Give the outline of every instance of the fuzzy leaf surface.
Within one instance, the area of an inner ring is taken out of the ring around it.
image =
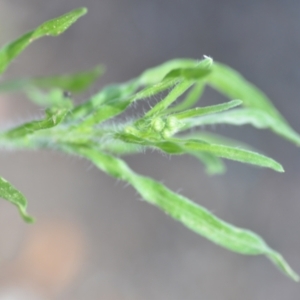
[[[26,90],[34,88],[49,89],[57,88],[75,93],[83,91],[89,87],[103,72],[105,70],[99,66],[95,68],[90,70],[89,70],[71,74],[42,77],[24,79],[8,81],[0,83],[0,91],[2,93],[15,91]]]
[[[89,160],[97,166],[101,170],[116,178],[127,182],[132,185],[143,198],[143,199],[159,208],[172,217],[185,225],[185,226],[215,243],[232,251],[248,255],[257,255],[262,254],[267,256],[282,272],[296,281],[299,279],[297,275],[279,253],[270,248],[263,239],[251,231],[236,227],[220,219],[201,206],[180,195],[173,192],[162,184],[150,178],[138,174],[131,170],[125,162],[119,159],[90,148],[69,145],[66,149],[71,152],[78,154]]]
[[[58,108],[60,109],[51,108],[53,109],[50,109],[46,110],[46,117],[42,120],[38,120],[29,122],[7,131],[2,134],[3,135],[8,139],[13,139],[27,136],[37,131],[54,127],[61,123],[69,111],[68,109]]]
[[[250,164],[262,167],[267,167],[279,172],[284,172],[283,167],[279,163],[272,159],[263,155],[251,151],[228,146],[213,144],[199,140],[195,139],[184,140],[171,138],[166,140],[160,140],[156,141],[154,140],[144,139],[143,137],[128,133],[121,133],[117,135],[122,141],[138,144],[145,146],[155,147],[167,153],[172,154],[182,154],[192,152],[200,152],[209,153],[218,157],[224,158],[232,160]]]

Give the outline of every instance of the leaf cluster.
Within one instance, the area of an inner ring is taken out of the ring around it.
[[[202,125],[224,123],[234,125],[250,124],[259,129],[267,129],[300,146],[300,137],[289,125],[266,96],[238,73],[227,66],[214,62],[210,57],[205,57],[201,60],[185,59],[176,59],[147,70],[128,82],[106,86],[83,103],[76,105],[62,91],[81,92],[103,73],[103,68],[99,67],[79,73],[36,78],[18,79],[0,83],[0,93],[22,91],[27,94],[28,98],[46,109],[44,117],[0,132],[0,146],[7,148],[26,149],[34,149],[49,148],[86,158],[107,174],[128,183],[141,195],[144,200],[156,206],[192,230],[219,245],[237,253],[252,255],[265,255],[282,271],[293,279],[298,281],[298,276],[289,266],[280,254],[268,246],[263,239],[251,231],[236,227],[218,218],[206,209],[183,196],[173,192],[159,182],[135,172],[120,158],[125,155],[138,153],[150,148],[172,155],[192,155],[204,164],[207,174],[217,174],[225,172],[223,158],[283,172],[282,166],[273,159],[259,153],[240,147],[238,142],[200,130]],[[80,17],[86,13],[86,8],[79,8],[55,19],[48,21],[0,49],[0,75],[4,72],[12,61],[34,40],[47,35],[56,36],[63,32]],[[0,178],[0,197],[16,205],[25,221],[34,221],[26,212],[27,203],[25,197],[5,179]],[[230,99],[230,101],[210,106],[199,106],[198,102],[206,86],[210,86]],[[134,117],[122,117],[130,106],[139,101],[145,101],[155,96],[161,99],[147,111]]]

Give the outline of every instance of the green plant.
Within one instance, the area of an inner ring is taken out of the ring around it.
[[[284,172],[282,166],[271,158],[249,150],[238,148],[232,140],[195,130],[191,133],[190,129],[206,124],[226,123],[235,125],[250,124],[258,128],[266,128],[300,146],[300,137],[289,125],[263,93],[256,88],[235,71],[224,65],[214,62],[208,56],[200,61],[189,59],[176,59],[146,71],[136,78],[124,83],[107,86],[82,104],[74,105],[63,91],[80,92],[89,86],[104,70],[100,67],[76,74],[16,80],[0,83],[0,92],[23,90],[32,101],[46,108],[44,118],[26,123],[0,133],[0,144],[3,148],[24,149],[34,149],[49,148],[86,158],[104,172],[133,186],[146,201],[156,206],[192,230],[219,245],[241,254],[254,255],[264,254],[282,271],[293,279],[298,281],[298,276],[289,266],[280,254],[272,249],[257,235],[250,231],[235,227],[221,220],[204,208],[194,203],[185,197],[173,192],[159,182],[134,172],[119,156],[136,153],[148,148],[155,149],[170,155],[188,154],[197,157],[205,166],[208,173],[213,174],[225,172],[222,158],[234,160],[272,169],[279,172]],[[33,41],[45,35],[58,36],[88,10],[80,8],[43,24],[0,49],[0,73],[4,72],[12,60]],[[21,215],[27,223],[34,221],[26,212],[27,201],[24,196],[6,180],[0,178],[0,196],[18,207]],[[132,103],[146,99],[158,94],[162,99],[140,117],[133,118],[125,121],[119,118],[113,123],[111,119],[123,113]],[[195,106],[207,84],[231,99],[239,99],[216,105],[203,107]]]

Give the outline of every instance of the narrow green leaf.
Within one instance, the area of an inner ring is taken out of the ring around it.
[[[137,78],[141,85],[152,85],[162,81],[162,80],[167,78],[180,79],[199,79],[204,77],[210,72],[213,61],[210,57],[203,57],[205,58],[199,61],[191,59],[174,59],[152,68],[146,70]]]
[[[37,131],[54,127],[61,123],[69,111],[68,109],[60,108],[52,108],[46,110],[46,115],[45,119],[41,120],[33,121],[26,123],[2,133],[2,135],[6,137],[6,138],[13,139],[27,136]]]
[[[158,207],[175,219],[184,224],[185,226],[215,243],[232,251],[249,255],[255,255],[264,254],[284,273],[288,276],[297,281],[299,280],[298,276],[289,266],[280,254],[273,250],[265,243],[263,239],[251,231],[232,226],[232,225],[218,218],[204,208],[184,197],[173,192],[160,183],[154,180],[136,173],[131,170],[124,161],[113,157],[90,148],[80,147],[73,145],[69,145],[65,150],[78,154],[93,162],[101,170],[118,179],[123,180],[131,184],[146,201]]]
[[[87,8],[83,7],[81,7],[73,10],[59,17],[46,21],[35,30],[32,38],[35,39],[45,36],[45,35],[50,36],[57,36],[64,32],[65,31],[74,23],[81,17],[87,13]]]
[[[196,118],[185,120],[185,124],[182,126],[181,130],[185,130],[197,126],[213,124],[224,124],[239,125],[250,124],[255,127],[259,129],[270,129],[279,135],[295,143],[298,138],[298,134],[292,130],[287,123],[284,123],[275,119],[267,113],[259,109],[249,108],[244,108],[242,109],[236,109],[229,111],[216,114],[207,115]]]
[[[56,36],[62,33],[82,16],[87,13],[87,8],[79,8],[72,11],[57,18],[48,21],[44,23],[35,29],[23,35],[14,41],[6,45],[0,49],[0,74],[2,74],[7,68],[13,59],[19,55],[27,46],[35,40],[44,36]]]
[[[203,141],[197,140],[186,140],[172,139],[159,141],[151,140],[146,139],[141,136],[136,135],[128,133],[120,133],[115,136],[128,143],[133,143],[145,146],[155,147],[169,154],[191,154],[195,156],[197,152],[202,153],[206,153],[211,154],[215,156],[233,160],[251,164],[263,167],[267,167],[280,172],[283,172],[283,169],[281,165],[272,159],[252,151],[245,150],[227,146],[212,144]]]
[[[177,82],[175,80],[171,79],[165,79],[160,82],[150,86],[146,87],[140,91],[135,94],[134,99],[133,101],[149,98],[166,90],[170,88],[175,86]]]
[[[27,201],[25,197],[14,187],[6,180],[4,178],[0,177],[0,198],[2,198],[17,206],[18,209],[22,217],[26,222],[30,223],[35,222],[33,218],[27,214],[26,210],[27,206]]]
[[[197,103],[197,102],[200,98],[204,90],[204,83],[203,81],[199,81],[194,85],[188,93],[188,94],[184,99],[182,102],[180,102],[174,106],[167,109],[166,114],[185,110],[192,107],[193,105]]]
[[[272,131],[276,133],[299,146],[300,144],[300,137],[298,133],[294,131],[283,117],[273,105],[267,96],[250,83],[237,72],[227,66],[223,65],[219,63],[215,63],[213,67],[213,72],[206,78],[208,83],[213,87],[230,98],[241,99],[244,105],[250,108],[253,108],[257,110],[261,110],[264,114],[267,114],[272,121],[270,122],[269,127]]]
[[[206,142],[210,144],[216,144],[233,147],[241,149],[249,150],[253,152],[257,150],[247,144],[241,142],[230,138],[219,135],[214,133],[201,131],[202,132],[197,132],[180,135],[180,138],[186,140],[195,139],[200,140]],[[206,168],[206,172],[210,175],[214,175],[221,174],[225,173],[226,167],[221,159],[211,153],[195,151],[190,151],[189,154],[194,156],[200,160],[204,164]]]
[[[127,133],[120,133],[115,136],[126,142],[138,144],[145,146],[150,146],[158,148],[163,151],[170,154],[181,154],[193,152],[200,152],[209,153],[219,157],[232,160],[250,164],[262,167],[267,167],[279,172],[284,172],[283,167],[279,163],[272,159],[260,154],[254,152],[233,147],[214,144],[211,144],[200,140],[192,139],[188,140],[174,139],[174,138],[166,140],[158,141],[145,139],[141,136],[136,135]]]
[[[213,72],[206,78],[208,83],[216,89],[230,98],[237,99],[241,99],[244,105],[248,107],[257,108],[262,110],[271,115],[277,119],[284,120],[277,110],[273,105],[266,95],[257,88],[236,71],[227,66],[220,63],[215,62],[212,68]]]
[[[202,107],[198,107],[178,113],[172,114],[172,116],[177,118],[178,119],[183,119],[196,117],[204,115],[216,113],[224,111],[240,105],[242,104],[242,101],[238,100],[232,100],[232,101],[224,103],[211,106]]]
[[[32,78],[16,80],[8,81],[0,83],[0,93],[16,91],[25,90],[33,88],[38,88],[47,89],[58,88],[72,92],[80,92],[86,89],[103,73],[104,69],[98,65],[97,67],[91,70],[84,71],[72,74],[60,75],[53,76]]]
[[[188,140],[183,143],[183,147],[188,150],[195,151],[201,151],[211,153],[219,157],[237,161],[263,167],[267,167],[279,172],[284,172],[283,167],[279,163],[272,159],[260,154],[247,150],[226,146],[214,144],[210,144],[206,142],[197,140]]]
[[[194,81],[182,81],[175,86],[164,99],[159,102],[151,109],[145,114],[144,119],[148,119],[159,114],[163,112],[180,96],[193,85]]]

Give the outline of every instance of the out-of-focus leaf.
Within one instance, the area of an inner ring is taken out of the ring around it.
[[[265,94],[264,94],[257,88],[236,71],[227,66],[220,63],[215,62],[212,68],[213,72],[207,77],[207,82],[216,89],[232,99],[241,99],[244,105],[249,107],[256,108],[260,109],[275,117],[277,119],[283,119],[282,117]]]
[[[47,92],[42,91],[38,89],[32,88],[26,91],[26,93],[28,98],[33,102],[41,106],[48,107],[52,107],[63,108],[71,110],[73,106],[73,104],[70,98],[65,95],[65,94],[66,93],[59,89],[54,89]]]
[[[104,143],[98,148],[105,152],[119,156],[129,155],[134,154],[140,153],[144,151],[144,148],[138,145],[125,143],[119,140],[115,140],[111,139],[109,143]]]
[[[0,177],[0,198],[4,199],[18,207],[20,214],[25,221],[31,224],[34,220],[32,217],[27,214],[26,210],[27,206],[27,202],[26,198],[22,195],[20,191],[19,191],[6,180],[4,178]]]
[[[9,65],[12,60],[17,56],[31,43],[35,40],[40,38],[44,36],[57,36],[64,32],[67,29],[82,16],[87,13],[87,8],[78,8],[59,17],[48,21],[44,23],[35,29],[23,35],[14,41],[6,45],[0,49],[0,75],[4,72]]]
[[[72,92],[80,92],[86,89],[104,72],[104,68],[99,66],[93,69],[72,74],[60,75],[45,77],[30,78],[26,79],[14,80],[0,83],[0,92],[9,92],[22,90],[26,90],[30,89],[35,88],[49,89],[58,88]]]
[[[189,127],[200,126],[198,125],[220,124],[224,124],[239,125],[250,124],[259,129],[266,129],[276,125],[277,121],[271,116],[267,113],[259,109],[249,108],[242,108],[240,109],[236,109],[221,113],[217,114],[202,116],[201,118],[197,118],[188,121]]]
[[[232,251],[248,255],[255,255],[264,254],[286,275],[297,281],[299,277],[290,267],[280,254],[269,247],[262,238],[250,231],[236,227],[218,218],[207,210],[186,198],[173,192],[157,181],[133,172],[124,161],[90,148],[69,145],[67,150],[84,157],[94,163],[98,168],[116,178],[127,182],[132,185],[143,198],[148,202],[158,207],[170,216],[184,224],[185,226],[215,243]]]
[[[237,72],[227,66],[218,63],[213,64],[213,72],[206,78],[208,83],[213,87],[230,98],[241,99],[246,107],[253,108],[257,110],[260,110],[272,120],[268,126],[271,130],[292,142],[300,146],[300,137],[298,133],[293,130],[267,97],[267,96],[250,83]],[[261,117],[257,117],[257,121]]]

